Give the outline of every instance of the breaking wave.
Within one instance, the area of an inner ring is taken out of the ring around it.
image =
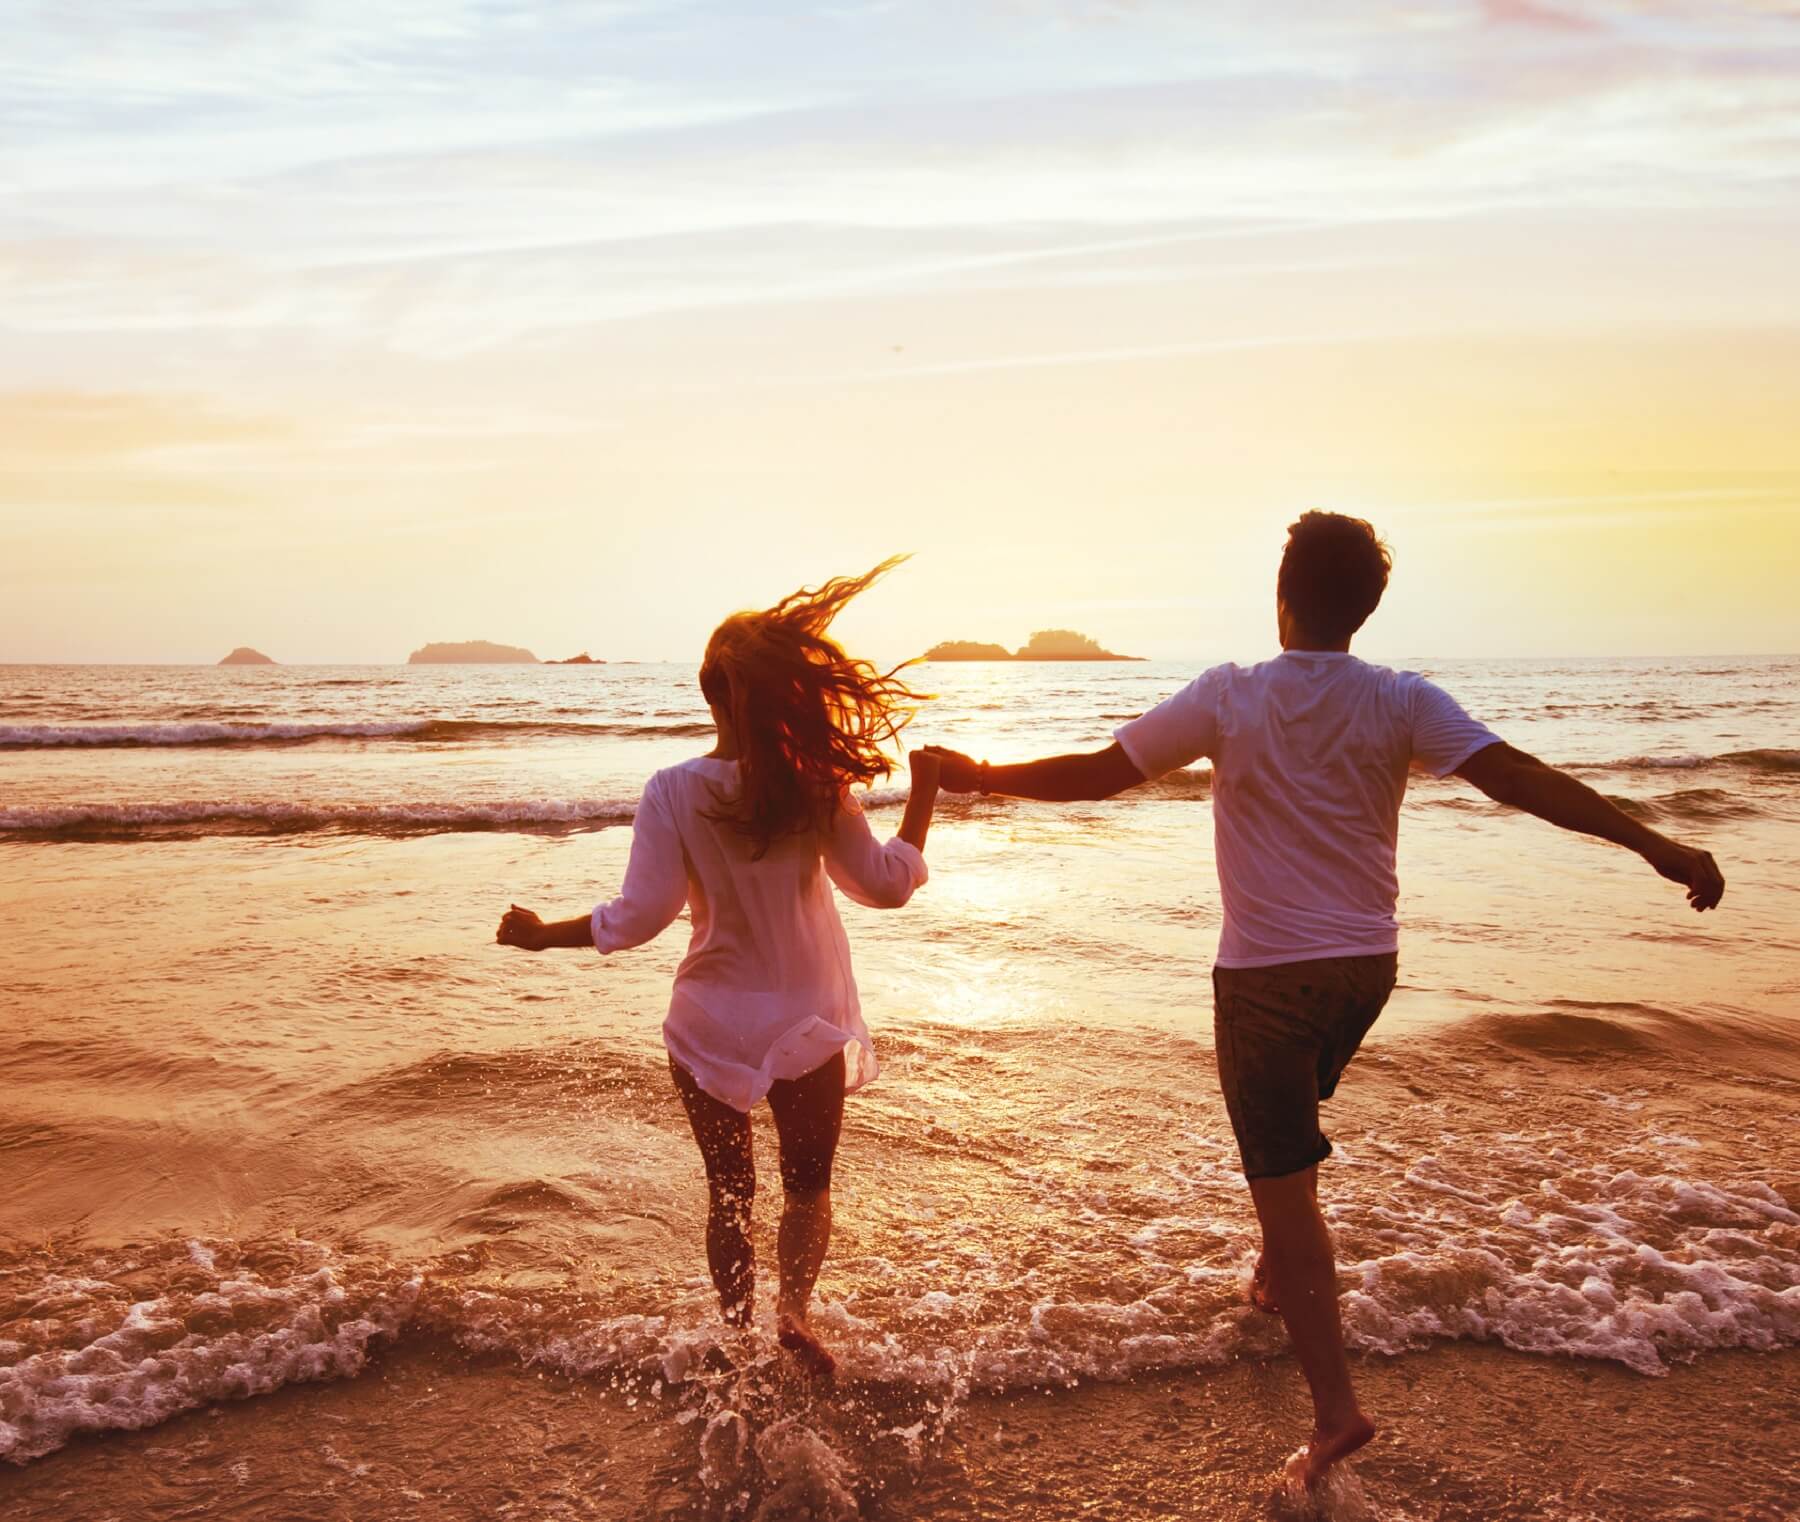
[[[1772,774],[1800,774],[1800,750],[1762,748],[1727,752],[1716,755],[1688,754],[1661,756],[1639,755],[1609,761],[1571,764],[1565,769],[1581,772],[1622,772],[1678,770],[1702,770],[1717,767]]]
[[[613,799],[545,799],[471,804],[421,803],[359,805],[211,802],[152,804],[105,804],[0,808],[0,834],[17,839],[120,840],[218,834],[281,835],[326,832],[383,836],[484,831],[560,831],[596,829],[632,822],[636,802]]]
[[[1644,797],[1613,793],[1606,794],[1610,802],[1634,817],[1646,820],[1671,820],[1699,823],[1732,819],[1762,818],[1769,811],[1751,797],[1715,788],[1690,788]],[[1501,812],[1504,806],[1482,797],[1452,794],[1435,796],[1420,788],[1425,795],[1409,799],[1410,807],[1470,814],[1491,814]]]
[[[417,718],[373,721],[300,721],[263,723],[201,722],[142,723],[123,725],[0,725],[0,749],[191,747],[291,745],[330,740],[404,740],[425,743],[496,741],[529,737],[696,738],[714,733],[712,724],[704,722],[652,724],[622,722],[554,723],[535,720],[485,721]]]
[[[390,804],[235,802],[101,803],[0,808],[0,837],[22,841],[159,839],[225,834],[277,836],[329,832],[386,837],[463,832],[566,832],[601,829],[633,822],[636,798],[498,800],[478,803],[408,802]],[[876,813],[905,803],[906,788],[875,788],[859,795],[864,809]]]
[[[64,1261],[36,1249],[0,1261],[0,1457],[19,1465],[60,1448],[79,1432],[149,1427],[194,1407],[263,1394],[289,1383],[355,1377],[378,1342],[444,1336],[462,1348],[575,1377],[625,1385],[657,1398],[688,1385],[704,1400],[719,1350],[740,1363],[758,1338],[726,1331],[698,1298],[658,1310],[613,1314],[571,1291],[517,1291],[465,1278],[457,1255],[410,1266],[293,1237],[264,1241],[168,1239]],[[1345,1329],[1351,1346],[1391,1357],[1444,1340],[1478,1340],[1536,1354],[1610,1360],[1649,1377],[1715,1349],[1771,1350],[1800,1343],[1800,1218],[1773,1188],[1575,1161],[1549,1154],[1534,1190],[1510,1188],[1449,1154],[1419,1157],[1404,1182],[1438,1203],[1428,1214],[1369,1199],[1342,1203],[1334,1225],[1343,1256]],[[1093,1294],[995,1294],[979,1283],[903,1288],[822,1304],[815,1319],[838,1351],[842,1380],[913,1391],[941,1428],[966,1396],[1219,1367],[1241,1358],[1275,1356],[1285,1343],[1277,1324],[1243,1304],[1249,1264],[1188,1261],[1179,1244],[1196,1223],[1179,1214],[1147,1223],[1130,1239],[1162,1287],[1128,1300]],[[1535,1149],[1538,1138],[1502,1137],[1499,1150]]]

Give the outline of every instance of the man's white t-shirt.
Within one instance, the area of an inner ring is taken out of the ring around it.
[[[1448,693],[1417,673],[1392,671],[1341,652],[1289,651],[1255,666],[1215,666],[1155,708],[1115,730],[1115,739],[1147,780],[1204,757],[1211,758],[1216,857],[1225,911],[1216,965],[1236,968],[1397,951],[1395,856],[1399,813],[1410,765],[1444,777],[1499,737],[1470,717]]]

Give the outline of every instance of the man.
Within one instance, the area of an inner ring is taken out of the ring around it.
[[[1115,743],[1101,751],[996,767],[941,748],[943,787],[1049,801],[1101,800],[1203,757],[1210,757],[1216,850],[1224,913],[1214,979],[1216,1057],[1220,1082],[1263,1236],[1250,1296],[1257,1308],[1282,1315],[1312,1392],[1316,1425],[1294,1471],[1309,1487],[1376,1434],[1353,1389],[1339,1315],[1333,1247],[1316,1199],[1317,1166],[1332,1150],[1319,1127],[1318,1103],[1328,1097],[1394,988],[1397,958],[1395,845],[1408,767],[1461,776],[1498,802],[1634,850],[1662,876],[1683,886],[1696,912],[1716,906],[1725,883],[1710,854],[1670,840],[1625,814],[1580,781],[1502,742],[1433,682],[1365,663],[1348,653],[1351,639],[1380,602],[1392,561],[1367,521],[1311,511],[1290,526],[1277,583],[1277,623],[1283,654],[1254,666],[1220,665],[1115,733]]]

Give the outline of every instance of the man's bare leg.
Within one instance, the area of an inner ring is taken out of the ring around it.
[[[1265,1251],[1259,1250],[1247,1298],[1255,1309],[1269,1315],[1280,1315],[1280,1308],[1268,1277]],[[1307,1171],[1312,1184],[1312,1195],[1316,1203],[1317,1195],[1317,1166]]]
[[[1298,1477],[1314,1487],[1332,1466],[1370,1441],[1377,1431],[1357,1402],[1347,1362],[1337,1296],[1335,1260],[1330,1236],[1316,1202],[1316,1168],[1278,1178],[1249,1181],[1262,1229],[1267,1275],[1313,1397],[1315,1424],[1308,1446],[1297,1465]]]

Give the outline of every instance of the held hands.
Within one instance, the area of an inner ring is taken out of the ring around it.
[[[1725,885],[1723,876],[1710,853],[1660,837],[1657,842],[1645,855],[1648,862],[1662,877],[1683,886],[1687,891],[1688,902],[1698,913],[1713,908],[1721,901]]]
[[[931,748],[910,750],[908,757],[908,766],[912,789],[921,792],[935,794],[940,786],[940,756]]]
[[[513,904],[502,918],[495,938],[499,944],[516,946],[522,949],[537,951],[545,949],[548,944],[544,923],[535,912]]]
[[[912,755],[933,758],[938,764],[938,785],[948,792],[962,794],[978,791],[980,784],[979,764],[966,754],[942,746],[926,746],[921,753],[916,751]]]

